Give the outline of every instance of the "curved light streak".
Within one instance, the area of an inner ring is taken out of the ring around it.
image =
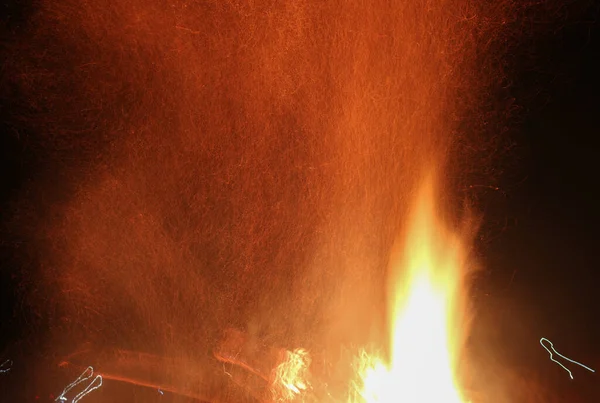
[[[545,350],[549,353],[551,361],[555,362],[560,366],[566,371],[567,371],[571,379],[574,379],[571,371],[564,365],[558,361],[553,358],[553,352],[558,356],[570,362],[578,365],[591,372],[596,372],[594,370],[581,363],[571,359],[559,353],[554,347],[552,342],[546,338],[542,337],[540,340],[540,343]],[[550,346],[550,350],[544,343],[544,340],[548,342]]]
[[[62,392],[55,400],[55,402],[64,402],[68,400],[65,396],[70,390],[79,384],[88,380],[93,377],[94,372],[93,367],[89,366],[77,379],[65,387]],[[102,386],[102,375],[97,375],[81,392],[74,397],[71,403],[76,403],[88,394]]]
[[[8,359],[1,364],[0,365],[0,373],[6,373],[10,371],[12,369],[13,361],[9,359]]]

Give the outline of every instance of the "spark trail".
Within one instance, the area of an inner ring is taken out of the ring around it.
[[[551,361],[555,362],[560,366],[566,371],[567,371],[571,379],[574,379],[571,371],[564,365],[558,361],[553,358],[553,352],[560,357],[570,362],[580,366],[587,370],[591,372],[595,372],[596,371],[590,368],[585,365],[560,354],[554,347],[552,342],[547,339],[542,337],[540,340],[540,343],[545,350],[549,353]],[[550,345],[550,349],[544,344],[544,340]]]
[[[76,380],[69,384],[55,400],[55,402],[64,402],[69,400],[65,396],[68,392],[76,386],[88,380],[93,377],[94,373],[93,367],[89,366]],[[78,394],[72,399],[71,403],[76,403],[88,394],[102,386],[102,376],[97,374],[90,383]]]

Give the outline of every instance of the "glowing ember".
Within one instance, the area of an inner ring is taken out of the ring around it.
[[[391,263],[391,277],[389,295],[391,333],[389,349],[390,359],[386,362],[365,356],[363,360],[369,361],[363,374],[363,389],[360,393],[362,399],[370,403],[381,402],[435,403],[439,402],[456,403],[465,401],[458,387],[455,377],[456,359],[460,346],[460,314],[464,309],[461,303],[461,282],[464,264],[464,255],[460,239],[448,230],[437,214],[434,180],[429,179],[424,183],[413,208],[400,259],[394,259]]]

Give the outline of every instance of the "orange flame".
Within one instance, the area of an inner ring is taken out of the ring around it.
[[[385,361],[365,355],[362,359],[362,384],[356,400],[371,403],[403,402],[410,403],[461,403],[466,401],[458,385],[456,377],[457,361],[462,337],[461,328],[464,322],[461,316],[464,312],[462,285],[465,265],[465,251],[461,238],[449,230],[438,214],[436,203],[435,182],[431,176],[423,184],[413,206],[404,243],[399,256],[392,259],[390,267],[389,298],[391,332],[389,350],[389,359]]]

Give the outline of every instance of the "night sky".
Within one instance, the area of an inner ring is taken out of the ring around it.
[[[547,16],[531,23],[533,33],[510,50],[508,60],[511,85],[508,91],[515,100],[515,111],[508,124],[513,145],[501,170],[498,190],[489,189],[482,198],[485,224],[480,245],[482,262],[485,269],[478,276],[474,293],[477,315],[471,339],[473,350],[489,368],[498,364],[503,370],[488,369],[485,376],[510,376],[525,383],[530,379],[562,396],[576,393],[581,401],[600,401],[600,373],[593,374],[571,365],[575,379],[570,381],[567,373],[551,361],[538,342],[541,337],[550,338],[558,351],[595,369],[600,370],[600,234],[600,32],[600,8],[591,2],[577,1],[557,12],[553,21]],[[19,268],[25,262],[14,259],[17,243],[2,235],[0,258],[0,362],[9,356],[13,345],[31,332],[32,314],[18,298]],[[40,163],[29,153],[27,145],[15,133],[13,124],[9,127],[0,120],[0,210],[3,228],[9,220],[5,213],[17,190],[34,175]],[[0,6],[4,33],[26,19],[27,12],[4,1]],[[0,103],[0,116],[10,116],[17,101],[7,88],[3,88]],[[0,374],[0,401],[9,380],[8,376]],[[495,346],[493,354],[485,347],[491,343]]]
[[[585,15],[567,21],[514,52],[519,67],[514,83],[513,92],[521,106],[521,119],[515,134],[515,165],[508,168],[504,183],[506,187],[489,198],[489,216],[497,218],[499,232],[489,232],[492,238],[484,258],[487,271],[482,282],[481,309],[485,331],[503,351],[494,357],[525,377],[537,377],[544,387],[568,395],[580,391],[583,401],[596,401],[600,398],[599,375],[575,368],[573,381],[560,367],[548,361],[549,357],[537,342],[541,336],[552,340],[557,351],[594,368],[600,366],[600,304],[597,300],[598,293],[600,254],[598,231],[600,225],[598,164],[600,124],[598,112],[600,108],[600,31],[598,25],[598,7],[590,6]]]

